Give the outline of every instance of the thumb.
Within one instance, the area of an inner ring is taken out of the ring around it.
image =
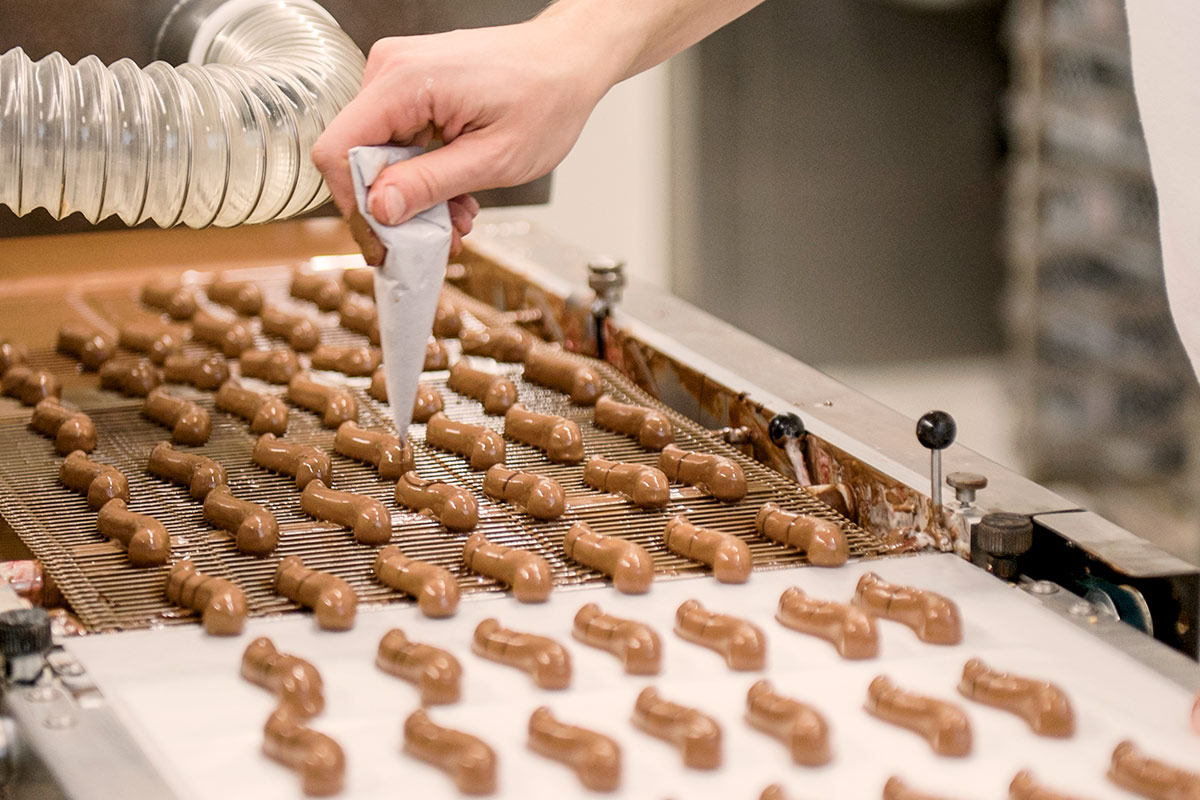
[[[449,144],[411,159],[391,165],[382,171],[373,183],[368,194],[368,208],[375,219],[386,225],[396,225],[439,203],[469,192],[492,187],[496,182],[496,159],[487,137],[473,137],[469,134],[458,138]]]

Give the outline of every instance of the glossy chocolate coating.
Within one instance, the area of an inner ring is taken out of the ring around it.
[[[311,352],[310,361],[312,369],[338,372],[351,377],[367,377],[380,367],[382,356],[380,349],[370,347],[320,345]]]
[[[784,788],[778,784],[772,784],[764,788],[758,800],[789,800],[789,797]]]
[[[590,487],[602,492],[621,494],[637,506],[643,508],[663,508],[668,504],[670,497],[669,482],[665,474],[656,468],[645,465],[619,462],[591,456],[584,466],[583,482]]]
[[[849,483],[832,483],[803,487],[805,491],[846,518],[854,520],[856,505]]]
[[[562,353],[548,348],[532,349],[528,352],[524,361],[524,375],[527,380],[567,394],[573,404],[587,406],[594,405],[604,389],[599,374],[589,366],[573,359]]]
[[[176,325],[167,324],[156,318],[141,318],[127,322],[119,327],[118,342],[122,348],[144,354],[156,365],[161,365],[168,355],[181,351],[187,338],[187,330]]]
[[[119,498],[113,498],[98,511],[97,526],[101,534],[120,543],[126,548],[129,561],[136,567],[158,566],[166,563],[171,553],[171,544],[169,535],[162,523],[152,517],[127,510],[125,501]]]
[[[341,277],[343,285],[350,291],[374,298],[374,283],[375,269],[369,268],[353,268],[344,270]]]
[[[324,426],[332,428],[336,428],[346,421],[355,421],[358,415],[358,404],[353,394],[348,390],[319,382],[304,374],[298,374],[288,382],[287,398],[296,405],[322,415]]]
[[[423,365],[423,371],[434,371],[447,369],[449,365],[449,357],[448,352],[445,347],[439,340],[431,338],[427,344],[426,353]]]
[[[662,650],[661,640],[652,628],[642,623],[606,614],[594,603],[589,603],[580,608],[574,618],[572,633],[577,640],[616,655],[622,662],[626,673],[633,675],[649,675],[658,674],[661,668]]]
[[[282,706],[269,717],[264,729],[263,751],[265,755],[300,773],[302,790],[306,796],[327,796],[341,793],[344,784],[345,772],[345,758],[341,747],[330,737],[305,726],[298,720],[290,707]]]
[[[355,620],[358,598],[353,588],[343,580],[333,575],[306,568],[299,556],[288,556],[280,561],[274,576],[274,588],[275,592],[313,611],[318,625],[322,630],[341,631],[352,629]]]
[[[532,473],[508,469],[504,465],[498,464],[489,468],[484,476],[483,489],[485,495],[511,503],[526,514],[541,520],[555,519],[564,513],[566,506],[566,493],[556,479]]]
[[[443,413],[436,413],[428,420],[426,431],[426,442],[431,446],[467,457],[472,469],[482,471],[496,464],[503,463],[505,456],[505,443],[500,434],[484,426],[452,420]]]
[[[203,445],[211,435],[211,417],[205,409],[196,404],[174,396],[161,388],[156,388],[147,395],[142,407],[142,414],[157,423],[171,429],[173,441],[187,445]]]
[[[10,368],[25,363],[27,356],[27,351],[23,345],[2,339],[0,339],[0,375],[7,372]]]
[[[325,274],[313,274],[294,271],[290,289],[290,295],[295,298],[312,302],[322,311],[334,311],[340,306],[344,298],[345,291],[341,283],[336,279]]]
[[[531,750],[568,766],[575,772],[583,786],[594,791],[614,791],[619,787],[621,775],[621,750],[619,745],[609,737],[589,729],[563,723],[556,719],[548,707],[543,706],[536,709],[530,717],[528,728],[528,745]]]
[[[451,369],[446,386],[453,391],[476,400],[482,404],[486,415],[503,415],[517,402],[517,390],[515,384],[505,376],[474,368],[465,361],[459,360]]]
[[[436,309],[432,329],[433,335],[438,338],[457,338],[462,328],[462,320],[458,310],[450,301],[440,296]]]
[[[827,723],[821,714],[811,706],[791,698],[776,693],[770,682],[764,679],[757,682],[750,687],[747,696],[746,720],[749,725],[783,742],[788,748],[794,763],[812,767],[826,765],[832,758]]]
[[[244,351],[253,347],[253,332],[248,323],[240,319],[222,319],[199,309],[191,320],[193,339],[212,345],[218,349],[227,357],[236,357]]]
[[[442,618],[452,616],[457,610],[460,594],[458,582],[453,573],[446,569],[431,563],[409,558],[396,546],[386,546],[379,551],[373,569],[375,577],[382,583],[416,598],[420,610],[428,618]]]
[[[660,411],[634,405],[622,403],[606,394],[596,400],[594,411],[594,423],[600,427],[635,438],[642,447],[653,450],[661,450],[666,446],[674,442],[673,426],[668,416]]]
[[[192,497],[203,500],[214,488],[227,485],[227,475],[225,469],[213,459],[201,455],[177,451],[168,442],[160,442],[151,450],[147,468],[150,473],[188,487]]]
[[[177,279],[164,277],[152,279],[143,284],[140,295],[140,300],[144,305],[164,312],[176,320],[189,320],[197,309],[197,303],[191,289],[183,286]]]
[[[387,543],[391,537],[392,530],[389,512],[380,500],[363,495],[331,489],[319,480],[313,480],[304,487],[300,500],[301,509],[312,517],[351,529],[356,541],[362,544],[375,546]]]
[[[457,659],[447,651],[425,644],[410,641],[401,629],[392,629],[383,636],[379,644],[375,664],[380,670],[414,684],[418,690],[422,705],[450,704],[457,702],[461,695],[462,668]]]
[[[730,669],[740,671],[755,671],[765,668],[767,645],[765,633],[748,620],[709,611],[697,600],[691,599],[679,605],[675,617],[675,632],[682,639],[708,648],[720,654],[725,660]]]
[[[671,480],[705,489],[722,502],[735,502],[745,498],[747,491],[747,482],[742,468],[730,458],[685,450],[669,443],[663,448],[658,461],[658,468]]]
[[[563,544],[564,554],[571,560],[611,577],[615,588],[624,594],[643,594],[649,591],[654,577],[654,562],[648,551],[634,542],[614,536],[608,536],[593,532],[584,522],[575,522],[564,536]]]
[[[969,755],[972,749],[972,734],[968,719],[962,709],[953,703],[921,695],[901,689],[884,676],[878,676],[869,684],[867,701],[865,707],[868,712],[882,720],[917,733],[927,740],[934,752],[942,756],[961,757]]]
[[[869,659],[877,656],[879,647],[878,632],[872,616],[856,606],[810,597],[797,587],[790,587],[781,594],[776,618],[782,625],[796,631],[821,638],[833,644],[841,657],[848,659]]]
[[[682,515],[677,515],[667,522],[664,532],[664,541],[667,548],[677,554],[710,567],[716,580],[723,583],[743,583],[749,579],[753,565],[750,549],[742,539],[734,535],[693,525]]]
[[[58,351],[72,356],[79,360],[85,369],[95,371],[105,362],[112,358],[116,350],[116,343],[113,338],[90,325],[82,322],[70,322],[59,328],[56,345]]]
[[[287,431],[289,414],[287,406],[276,396],[256,392],[242,387],[235,381],[227,381],[219,387],[214,400],[216,408],[236,415],[248,421],[250,432],[257,434],[270,433],[281,436]]]
[[[1023,770],[1016,775],[1010,785],[1008,799],[1013,800],[1081,800],[1079,798],[1061,793],[1039,784],[1029,770]]]
[[[83,451],[76,451],[67,455],[60,468],[59,480],[64,486],[86,495],[88,506],[94,510],[99,510],[110,500],[117,498],[129,503],[129,486],[125,475],[116,468],[106,464],[91,461]]]
[[[722,731],[716,720],[696,709],[680,705],[663,699],[653,687],[648,687],[639,694],[636,701],[632,719],[634,726],[651,735],[671,743],[681,752],[685,766],[696,769],[717,769],[722,763]]]
[[[62,406],[57,398],[51,397],[38,402],[33,411],[30,425],[36,431],[54,439],[56,452],[64,456],[76,450],[91,452],[97,446],[97,434],[95,426],[89,416],[81,412]]]
[[[256,464],[274,472],[294,477],[298,488],[303,489],[312,481],[319,480],[328,486],[332,484],[332,462],[328,454],[322,450],[313,446],[295,443],[279,439],[272,434],[268,433],[259,437],[253,449],[252,458]]]
[[[755,526],[758,533],[772,540],[803,551],[812,565],[827,567],[840,566],[848,559],[849,549],[844,533],[836,523],[814,516],[785,511],[774,503],[768,502],[761,507],[755,519]]]
[[[344,456],[368,463],[376,467],[381,477],[388,480],[397,480],[414,468],[413,452],[410,446],[387,432],[360,428],[353,422],[348,421],[340,425],[335,436],[334,447],[335,451]]]
[[[563,417],[530,411],[520,404],[514,404],[505,413],[505,434],[515,440],[543,450],[552,463],[577,464],[585,457],[582,434],[576,422]]]
[[[464,355],[488,357],[501,362],[517,363],[524,361],[535,341],[533,335],[519,328],[512,326],[500,326],[481,330],[465,330],[460,333],[460,340]]]
[[[872,615],[898,622],[912,628],[921,641],[934,644],[951,645],[958,644],[962,639],[962,623],[957,605],[947,598],[932,591],[890,584],[873,572],[867,572],[860,579],[852,602]]]
[[[415,472],[408,472],[399,479],[395,491],[395,501],[400,505],[420,513],[429,513],[449,530],[459,532],[471,530],[478,524],[478,503],[469,491],[457,486],[440,481],[423,479]]]
[[[1131,741],[1123,741],[1114,749],[1108,774],[1109,779],[1118,786],[1153,800],[1195,800],[1200,797],[1200,773],[1190,771],[1174,766],[1145,754]]]
[[[572,672],[570,655],[561,644],[548,637],[506,629],[493,617],[479,623],[473,635],[472,650],[475,654],[487,659],[519,669],[530,675],[536,685],[542,689],[559,690],[568,688]]]
[[[417,423],[427,423],[432,416],[444,410],[444,400],[439,390],[432,386],[425,384],[419,384],[415,398],[412,414],[412,422]],[[372,397],[376,386],[375,376],[373,376],[371,387]],[[383,390],[384,399],[386,402],[386,386]],[[377,371],[376,375],[381,374]]]
[[[942,800],[942,798],[933,796],[926,793],[915,790],[896,777],[891,777],[885,784],[882,795],[883,800]]]
[[[369,299],[351,294],[347,294],[339,309],[339,320],[341,327],[367,337],[370,344],[378,346],[381,342],[378,315],[378,311],[375,304]]]
[[[275,694],[281,706],[290,708],[299,718],[309,718],[317,715],[324,709],[323,682],[318,670],[309,662],[296,656],[278,651],[271,640],[266,637],[259,637],[244,650],[239,673],[246,680]]]
[[[515,598],[520,602],[533,603],[547,601],[553,588],[553,579],[550,567],[546,559],[530,551],[510,547],[489,542],[483,534],[475,533],[468,537],[463,550],[464,563],[469,570],[492,578],[511,587]]]
[[[200,573],[192,561],[184,560],[176,563],[169,572],[165,589],[166,598],[171,602],[200,613],[205,631],[210,635],[233,636],[238,635],[243,631],[248,610],[245,596],[241,589],[231,581]]]
[[[162,375],[149,359],[141,358],[135,359],[111,360],[102,365],[99,371],[99,383],[102,388],[116,390],[127,396],[144,397],[162,383]]]
[[[1012,712],[1025,720],[1037,735],[1065,738],[1073,735],[1075,730],[1075,717],[1070,701],[1063,690],[1050,683],[993,670],[976,657],[965,663],[958,691],[969,699]]]
[[[301,364],[296,352],[289,348],[276,348],[272,349],[248,349],[241,353],[238,360],[241,376],[254,378],[278,385],[286,385],[301,372]]]
[[[35,406],[38,402],[51,397],[61,397],[62,391],[61,385],[57,377],[43,370],[34,370],[24,365],[17,365],[6,371],[0,381],[0,392],[7,396],[14,397],[25,406]]]
[[[162,367],[162,373],[166,381],[189,384],[203,390],[213,391],[230,378],[230,371],[228,363],[224,357],[215,354],[205,355],[189,355],[181,353],[172,353],[165,358]]]
[[[312,319],[302,314],[293,314],[276,307],[264,307],[259,315],[263,333],[283,339],[293,351],[306,352],[313,350],[320,343],[320,330]]]
[[[240,552],[257,556],[269,555],[277,547],[280,533],[277,521],[274,515],[261,505],[235,497],[225,485],[212,490],[205,498],[203,509],[205,519],[215,527],[233,533],[235,537],[235,545]]]
[[[217,275],[207,289],[207,296],[212,301],[230,308],[240,315],[248,316],[258,314],[263,307],[263,299],[261,291],[257,285],[248,281],[239,281],[228,279],[223,275]]]
[[[497,780],[497,759],[493,750],[479,738],[466,733],[437,725],[429,717],[426,711],[419,709],[411,714],[404,722],[404,752],[433,765],[448,774],[460,792],[470,795],[485,795],[495,793]]]

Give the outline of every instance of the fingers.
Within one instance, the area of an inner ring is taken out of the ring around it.
[[[479,134],[468,134],[439,149],[393,165],[383,170],[372,185],[368,198],[369,207],[373,217],[387,225],[400,224],[423,210],[471,190],[486,188],[503,183],[497,178],[498,158],[488,136]],[[474,215],[466,214],[464,219]]]
[[[455,231],[462,236],[469,234],[473,228],[474,215],[461,198],[471,196],[467,195],[451,198],[448,202],[448,207],[452,225]]]

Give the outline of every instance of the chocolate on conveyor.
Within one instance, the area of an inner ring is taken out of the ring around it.
[[[1044,786],[1038,783],[1032,773],[1028,770],[1023,770],[1014,777],[1009,787],[1008,800],[1081,800],[1077,797],[1067,795]]]
[[[50,397],[38,402],[32,413],[30,426],[37,432],[54,439],[56,452],[62,456],[78,450],[90,453],[97,446],[97,434],[95,426],[89,416],[76,410],[64,407],[56,397]]]
[[[555,519],[564,513],[566,506],[566,493],[557,480],[530,472],[511,470],[500,463],[489,468],[484,476],[483,491],[488,496],[511,503],[521,511],[537,519],[544,520]]]
[[[310,353],[310,363],[312,369],[338,372],[351,377],[367,377],[380,367],[382,356],[380,349],[371,347],[320,345]]]
[[[190,355],[182,353],[174,353],[167,356],[162,365],[162,375],[168,382],[189,384],[199,389],[210,391],[215,390],[231,376],[228,363],[224,357],[218,354],[198,355]]]
[[[964,666],[958,691],[969,699],[1012,712],[1025,720],[1036,734],[1051,737],[1071,737],[1075,730],[1074,714],[1070,701],[1064,691],[1054,684],[998,671],[990,668],[978,658],[971,658]]]
[[[32,406],[49,397],[61,397],[62,387],[57,377],[43,370],[34,370],[24,365],[16,365],[5,372],[0,380],[0,391],[6,396],[14,397],[23,405]]]
[[[674,441],[674,433],[672,424],[668,416],[660,411],[640,406],[619,402],[606,393],[596,400],[594,408],[594,423],[598,426],[636,439],[642,447],[653,450],[661,450]]]
[[[603,386],[600,376],[593,368],[562,353],[549,348],[536,348],[529,351],[524,361],[524,377],[534,383],[548,387],[567,394],[574,405],[592,406],[602,394]]]
[[[314,480],[320,480],[327,486],[332,484],[332,461],[326,452],[314,446],[295,443],[281,439],[269,433],[260,436],[253,449],[252,456],[254,463],[271,471],[293,477],[299,489],[303,489]]]
[[[6,372],[13,367],[25,363],[27,356],[27,352],[24,346],[4,339],[0,339],[0,375]]]
[[[249,316],[258,314],[263,306],[263,297],[258,285],[249,281],[239,281],[229,279],[219,273],[207,287],[207,296],[212,301],[230,308],[240,315]]]
[[[147,470],[154,475],[187,486],[192,497],[202,500],[214,489],[227,484],[227,475],[225,469],[216,461],[208,457],[196,454],[177,451],[168,442],[160,442],[150,452]]]
[[[783,742],[788,748],[794,763],[812,767],[826,765],[832,758],[829,737],[828,726],[823,716],[814,708],[803,702],[778,694],[767,679],[758,681],[750,687],[747,696],[746,720],[749,725]]]
[[[763,792],[759,795],[759,800],[789,800],[789,797],[784,788],[778,784],[772,784],[764,788]]]
[[[476,400],[482,404],[485,413],[491,415],[503,415],[517,402],[517,389],[513,381],[503,375],[490,372],[473,367],[464,360],[459,360],[451,369],[446,385],[453,391]]]
[[[165,590],[165,595],[170,602],[200,613],[203,626],[209,635],[237,636],[243,631],[248,611],[246,599],[242,590],[231,581],[199,572],[191,560],[183,560],[176,563],[168,574]]]
[[[115,498],[105,504],[98,512],[97,527],[101,534],[118,542],[125,547],[130,562],[137,567],[159,566],[166,563],[171,553],[171,544],[169,535],[162,523],[152,517],[129,511],[124,500]]]
[[[634,726],[647,733],[670,743],[680,750],[684,765],[696,769],[715,769],[721,766],[722,758],[722,730],[716,720],[697,709],[677,704],[663,699],[653,687],[647,687],[637,697],[632,718]]]
[[[323,681],[316,667],[306,660],[296,656],[278,651],[272,641],[266,637],[259,637],[249,644],[243,654],[239,673],[244,679],[273,693],[277,698],[281,706],[293,709],[294,713],[302,718],[314,717],[324,709]]]
[[[255,378],[273,384],[286,385],[301,372],[302,366],[296,353],[289,348],[275,348],[273,349],[249,349],[241,353],[238,359],[240,372],[243,377]]]
[[[439,390],[435,387],[428,384],[418,384],[412,412],[412,422],[424,424],[436,413],[444,411],[444,400]],[[385,374],[381,367],[372,374],[370,384],[367,390],[368,396],[381,402],[388,402]]]
[[[745,498],[747,491],[747,482],[742,468],[733,460],[722,456],[685,450],[669,443],[663,448],[658,460],[658,468],[671,480],[707,490],[718,500],[725,502],[735,502]]]
[[[336,428],[346,421],[355,421],[358,415],[358,404],[353,394],[344,388],[322,383],[313,379],[308,374],[297,374],[288,383],[287,397],[290,401],[301,407],[322,415],[324,426],[332,428]]]
[[[99,383],[102,388],[118,391],[127,396],[136,397],[145,397],[151,391],[162,383],[162,374],[146,357],[137,359],[115,359],[107,362],[99,369]]]
[[[752,557],[748,546],[741,538],[724,532],[692,525],[684,515],[676,515],[666,525],[664,532],[664,542],[667,548],[677,554],[710,567],[716,580],[723,583],[744,583],[749,579],[753,565]]]
[[[664,474],[656,468],[647,465],[618,462],[594,456],[588,459],[584,467],[583,480],[584,484],[598,491],[619,494],[640,508],[662,508],[668,504],[670,497],[669,482]]]
[[[381,477],[388,480],[399,480],[405,473],[414,470],[414,461],[411,447],[407,442],[403,443],[395,436],[383,431],[363,429],[353,422],[348,421],[339,426],[335,435],[334,446],[335,451],[347,457],[368,463],[377,468]]]
[[[92,461],[83,451],[76,451],[67,455],[60,468],[58,481],[68,488],[86,495],[88,506],[94,510],[98,510],[115,497],[128,503],[129,499],[129,486],[125,475],[118,469],[110,465]]]
[[[274,710],[264,728],[263,751],[265,755],[300,773],[302,791],[309,796],[327,796],[342,792],[345,774],[345,758],[341,747],[329,736],[309,728],[297,719],[294,711],[286,705]]]
[[[140,300],[144,305],[165,312],[175,320],[186,320],[191,318],[197,310],[197,304],[193,291],[180,283],[177,279],[164,277],[152,279],[143,284],[140,295]]]
[[[513,404],[505,414],[505,434],[515,440],[544,451],[551,462],[565,464],[577,464],[585,457],[582,434],[576,422],[560,416],[539,413],[528,410],[521,404]]]
[[[426,353],[423,365],[423,371],[434,371],[447,369],[449,365],[449,357],[448,352],[443,344],[438,339],[430,338],[427,344]]]
[[[767,643],[765,633],[757,626],[745,619],[709,611],[698,600],[690,599],[678,606],[675,617],[675,632],[680,638],[713,650],[723,657],[730,669],[740,671],[755,671],[765,668],[766,662]]]
[[[797,587],[788,587],[780,596],[776,618],[782,625],[798,632],[818,637],[832,643],[842,657],[848,659],[869,659],[878,656],[879,644],[878,632],[872,616],[860,608],[855,606],[811,597]]]
[[[336,279],[325,274],[294,271],[290,289],[290,295],[295,298],[312,302],[322,311],[334,311],[340,306],[344,298],[345,290],[341,283]]]
[[[528,745],[531,750],[553,760],[563,763],[573,770],[584,787],[594,791],[614,791],[619,787],[621,775],[621,750],[617,742],[605,735],[583,727],[567,724],[556,719],[548,707],[543,706],[536,709],[531,715],[528,726]]]
[[[442,618],[452,616],[457,610],[460,594],[457,578],[449,570],[428,562],[406,557],[398,547],[389,545],[382,548],[377,555],[373,568],[374,575],[381,583],[416,598],[419,609],[428,618]]]
[[[487,744],[477,737],[464,732],[440,726],[433,722],[425,710],[417,709],[405,721],[403,731],[405,752],[446,772],[461,793],[471,795],[487,795],[495,792],[497,783],[497,759],[494,751]]]
[[[901,623],[913,629],[921,641],[934,644],[949,645],[958,644],[962,639],[962,623],[957,605],[949,599],[932,591],[891,584],[873,572],[866,572],[858,581],[853,603],[873,615]]]
[[[195,403],[176,397],[162,388],[155,388],[146,397],[142,407],[142,412],[145,417],[172,430],[172,439],[178,443],[188,445],[203,445],[211,435],[211,418],[207,411]]]
[[[414,470],[402,476],[397,483],[394,496],[396,503],[417,512],[429,514],[449,530],[459,532],[471,530],[478,524],[478,503],[468,490],[445,482],[421,478]]]
[[[288,556],[279,562],[274,577],[274,588],[275,592],[313,611],[318,625],[322,630],[341,631],[352,629],[355,621],[358,598],[353,588],[342,579],[332,575],[307,568],[299,556]]]
[[[545,558],[530,551],[510,547],[489,542],[483,534],[475,533],[468,537],[463,550],[463,560],[469,570],[492,578],[512,588],[513,594],[518,601],[530,603],[543,602],[548,599],[553,587],[553,579],[550,567]]]
[[[259,556],[267,555],[276,549],[279,539],[279,528],[275,516],[261,505],[235,497],[227,486],[220,486],[213,489],[205,498],[203,508],[204,518],[214,527],[233,533],[236,548],[243,553]]]
[[[370,344],[379,346],[381,341],[377,307],[371,300],[352,294],[348,294],[339,308],[339,321],[341,326],[347,330],[366,336]]]
[[[300,500],[300,506],[305,513],[314,518],[349,528],[357,542],[364,545],[375,546],[387,543],[392,534],[390,514],[382,502],[370,496],[331,489],[319,480],[313,480],[304,487]]]
[[[785,511],[773,502],[767,502],[760,508],[755,520],[755,526],[758,533],[764,537],[804,552],[809,562],[814,565],[828,567],[839,566],[845,563],[849,555],[849,549],[844,533],[836,523],[816,516]]]
[[[959,706],[943,700],[921,695],[899,688],[884,676],[877,676],[869,685],[865,707],[868,712],[882,720],[917,733],[927,740],[934,752],[943,756],[963,757],[970,754],[972,747],[972,735],[968,718]]]
[[[467,458],[472,469],[479,471],[485,470],[494,465],[503,463],[505,458],[505,444],[503,438],[496,432],[485,426],[453,420],[440,412],[433,415],[427,423],[426,434],[426,443],[433,447],[461,455]]]
[[[217,348],[227,357],[236,357],[244,351],[253,347],[253,332],[247,321],[237,318],[230,320],[217,317],[203,310],[198,310],[191,320],[191,326],[193,338]]]
[[[500,362],[518,363],[524,361],[534,343],[535,339],[533,335],[515,326],[498,326],[480,330],[465,330],[460,333],[460,341],[464,355],[488,357]]]
[[[244,388],[234,380],[223,382],[215,394],[214,403],[217,409],[237,415],[250,423],[249,430],[256,434],[270,433],[282,436],[287,430],[289,414],[286,404],[276,396],[257,392]]]
[[[70,322],[59,328],[56,345],[58,351],[77,358],[86,370],[95,371],[105,362],[112,358],[116,350],[116,343],[113,338],[91,325],[81,322]]]
[[[1108,772],[1109,779],[1118,786],[1131,792],[1153,800],[1195,800],[1200,797],[1200,773],[1186,770],[1147,755],[1131,741],[1123,741],[1114,750]]]
[[[896,777],[891,777],[885,784],[882,795],[883,800],[943,800],[943,798],[930,795],[912,788]]]
[[[433,335],[438,338],[457,338],[462,329],[462,321],[460,313],[456,306],[444,297],[440,297],[437,304],[432,329]]]
[[[625,594],[643,594],[649,591],[654,577],[654,562],[648,551],[636,543],[619,537],[600,534],[593,531],[583,522],[575,522],[564,536],[563,545],[564,554],[571,560],[611,577],[615,588]]]
[[[475,654],[492,661],[517,668],[530,675],[536,685],[542,689],[559,690],[568,688],[571,677],[571,659],[566,649],[553,639],[535,634],[515,631],[502,627],[498,620],[490,618],[479,623],[473,634],[472,650]]]
[[[313,350],[320,343],[320,330],[313,320],[302,314],[294,314],[277,307],[263,307],[259,315],[263,334],[282,338],[293,351],[306,352]]]
[[[157,318],[144,317],[127,322],[119,327],[118,342],[123,349],[145,354],[153,363],[161,365],[169,354],[181,351],[187,336],[187,330],[179,326],[166,323]]]
[[[621,659],[626,674],[637,675],[651,675],[660,673],[662,657],[662,647],[660,637],[646,624],[604,613],[596,603],[589,603],[580,608],[574,618],[572,631],[574,638],[584,643],[611,653]]]
[[[379,644],[375,664],[380,670],[416,685],[422,705],[450,704],[459,701],[461,694],[462,667],[458,661],[451,653],[428,644],[410,641],[401,629],[393,629],[384,634]]]
[[[375,269],[370,267],[365,268],[353,268],[344,270],[341,277],[343,285],[350,291],[374,298],[374,281]]]

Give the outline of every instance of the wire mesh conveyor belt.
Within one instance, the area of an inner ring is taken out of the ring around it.
[[[224,465],[234,495],[262,504],[277,516],[281,534],[278,550],[262,559],[236,551],[231,535],[212,528],[185,488],[147,474],[148,453],[168,432],[140,415],[141,401],[97,389],[94,375],[79,376],[75,362],[46,350],[31,354],[30,364],[64,376],[65,399],[92,416],[100,438],[92,457],[121,469],[130,480],[131,510],[157,517],[171,533],[173,558],[191,558],[202,571],[232,580],[244,590],[253,616],[296,611],[298,606],[272,592],[272,577],[280,557],[299,554],[308,566],[338,575],[354,586],[362,603],[410,602],[406,596],[375,581],[371,570],[378,549],[356,543],[348,530],[309,518],[299,507],[300,494],[291,478],[266,472],[250,460],[255,437],[243,420],[213,408],[213,394],[174,384],[171,392],[201,404],[212,414],[213,430],[207,445],[194,449]],[[424,424],[410,430],[418,474],[468,487],[480,502],[479,530],[495,542],[536,551],[549,561],[557,585],[596,584],[607,578],[564,558],[562,537],[573,522],[583,521],[598,532],[626,537],[648,548],[660,576],[696,574],[704,567],[667,551],[661,536],[666,522],[674,514],[685,513],[692,522],[739,535],[747,541],[757,566],[805,564],[804,554],[756,535],[755,513],[765,501],[835,520],[846,531],[852,558],[883,555],[883,544],[782,476],[762,466],[630,384],[607,364],[589,360],[602,374],[606,391],[618,400],[660,408],[671,416],[679,446],[737,459],[746,473],[750,493],[738,504],[721,503],[697,489],[673,484],[669,506],[660,510],[640,510],[616,496],[597,493],[582,483],[583,465],[552,465],[538,449],[507,440],[507,466],[552,476],[561,483],[569,498],[568,512],[555,521],[540,522],[482,494],[483,473],[471,472],[465,459],[426,446]],[[0,417],[0,513],[37,557],[84,624],[96,631],[150,627],[197,619],[195,615],[168,602],[162,593],[168,568],[133,568],[120,548],[100,535],[84,497],[60,485],[54,443],[27,428],[30,409],[7,409]],[[464,593],[502,591],[495,581],[466,571],[460,556],[467,534],[450,533],[433,520],[402,508],[393,501],[394,483],[381,479],[371,467],[333,453],[334,430],[322,427],[316,414],[292,407],[287,439],[330,451],[334,464],[333,487],[378,498],[391,510],[393,540],[408,556],[440,564],[456,574]],[[522,380],[520,364],[498,364],[493,368],[514,378],[521,402],[534,411],[563,415],[579,423],[587,454],[654,466],[658,455],[630,439],[592,425],[592,409],[572,406],[565,395]],[[365,343],[365,338],[336,327],[336,316],[287,297],[287,268],[252,271],[269,303],[302,311],[321,322],[324,344]],[[486,417],[480,403],[446,389],[447,371],[426,372],[422,380],[441,389],[450,418],[483,424],[503,433],[504,417]],[[129,285],[86,294],[87,307],[99,319],[112,322],[136,311],[136,287]],[[352,387],[359,400],[361,426],[393,429],[388,407],[366,396],[367,380],[320,372],[319,379]],[[500,321],[500,313],[450,289],[467,328]],[[246,386],[282,395],[284,388],[246,379]],[[459,353],[456,341],[447,341],[452,360]],[[279,345],[259,334],[259,346]]]

